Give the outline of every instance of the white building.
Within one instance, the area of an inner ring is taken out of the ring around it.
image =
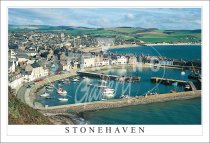
[[[16,66],[14,60],[13,62],[9,62],[8,65],[8,73],[12,73],[15,72],[15,68]]]
[[[24,79],[28,81],[32,81],[34,80],[48,75],[48,70],[46,70],[41,66],[37,63],[36,62],[30,65],[29,63],[26,67],[25,70],[28,74],[26,74],[24,78],[26,78]]]
[[[18,75],[13,75],[13,76],[9,78],[9,86],[13,89],[18,89],[16,88],[21,87],[24,81],[24,77],[20,74],[16,74]]]
[[[127,57],[123,56],[117,56],[117,59],[116,64],[120,65],[125,64],[129,63],[128,62],[128,61]]]
[[[96,63],[95,64],[95,59],[97,59],[93,56],[91,56],[87,55],[89,56],[84,56],[82,57],[83,61],[84,66],[83,64],[84,69],[86,67],[94,67]]]

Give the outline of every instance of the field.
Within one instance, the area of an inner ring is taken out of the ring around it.
[[[143,41],[146,43],[168,42],[174,43],[177,42],[201,42],[201,30],[160,30],[156,28],[150,28],[130,27],[125,27],[105,28],[93,28],[81,27],[61,26],[45,26],[47,25],[39,26],[28,26],[13,26],[9,25],[9,30],[12,31],[18,31],[22,30],[27,31],[38,31],[47,32],[51,31],[58,32],[63,32],[69,34],[73,36],[82,35],[89,35],[93,37],[114,38],[116,38],[125,41],[129,41],[134,42]]]

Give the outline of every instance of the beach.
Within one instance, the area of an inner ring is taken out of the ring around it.
[[[103,50],[101,49],[105,50],[118,49],[119,49],[131,47],[147,46],[160,46],[175,45],[201,45],[201,43],[148,43],[148,44],[146,43],[141,45],[133,44],[128,44],[120,45],[112,46],[96,47],[85,48],[85,49],[83,48],[79,49],[80,51],[87,52],[99,52]]]

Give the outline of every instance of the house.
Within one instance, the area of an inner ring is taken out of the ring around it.
[[[94,67],[96,65],[95,60],[96,59],[95,56],[89,54],[87,55],[83,55],[81,58],[81,63],[83,63],[83,66],[84,68],[89,67]]]
[[[103,64],[103,56],[101,55],[97,55],[95,58],[95,65],[96,67],[104,65]]]
[[[133,65],[137,63],[137,57],[133,56],[131,56],[127,57],[128,60],[128,64],[132,64]]]
[[[71,62],[69,61],[61,61],[59,66],[59,70],[64,71],[71,71],[72,67]]]
[[[72,60],[71,63],[71,69],[76,69],[80,68],[80,64],[78,60]]]
[[[117,59],[116,64],[118,65],[127,64],[128,62],[128,61],[127,57],[123,56],[117,56]]]
[[[24,82],[24,78],[21,73],[16,73],[9,76],[9,84],[8,84],[12,89],[16,89],[21,86],[22,86],[22,85]]]
[[[29,81],[32,81],[38,78],[40,78],[48,75],[48,70],[46,70],[36,62],[32,64],[28,64],[25,68],[25,73],[26,71],[25,78],[26,79]]]
[[[8,62],[8,73],[12,73],[15,72],[15,68],[16,66],[14,61],[10,62]]]

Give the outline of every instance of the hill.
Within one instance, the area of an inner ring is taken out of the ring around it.
[[[9,31],[39,31],[48,32],[52,31],[63,32],[67,34],[69,34],[73,36],[82,35],[89,35],[93,37],[114,38],[115,38],[126,41],[132,41],[130,42],[137,41],[143,41],[146,43],[150,43],[167,42],[171,43],[182,42],[186,43],[189,42],[193,42],[197,43],[201,42],[201,31],[200,29],[196,30],[162,30],[155,28],[151,28],[131,27],[123,27],[103,28],[93,28],[83,27],[63,26],[55,26],[39,25],[21,26],[9,25]]]
[[[26,124],[44,125],[48,124],[52,124],[49,119],[42,114],[36,110],[27,105],[22,102],[17,98],[15,96],[13,92],[9,88],[8,106],[8,119],[9,125]]]

